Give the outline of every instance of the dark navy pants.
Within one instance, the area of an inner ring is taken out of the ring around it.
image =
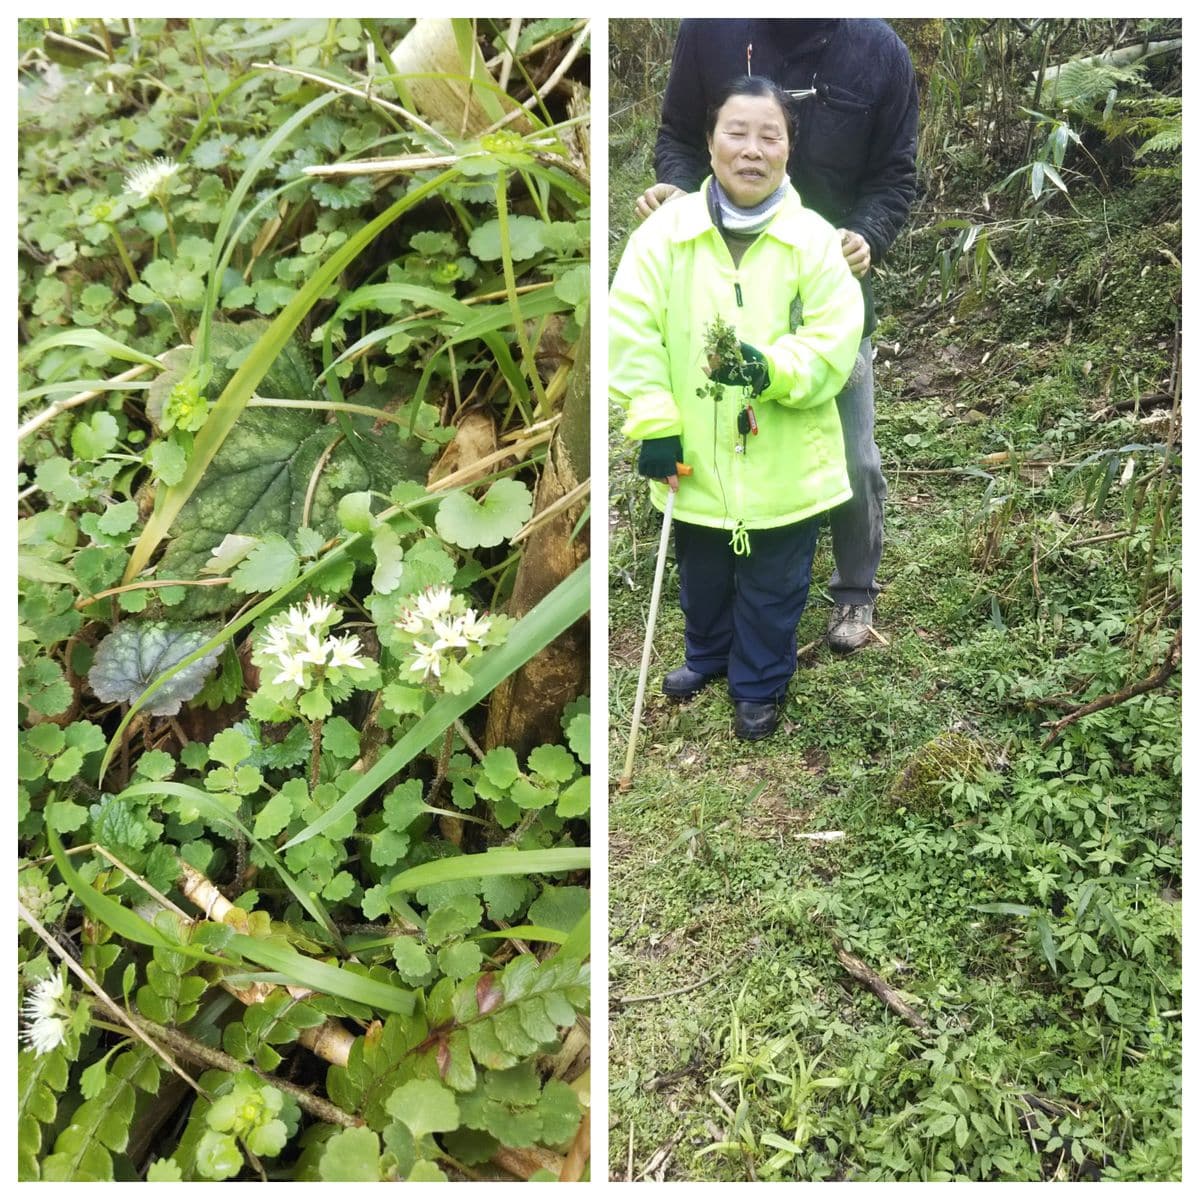
[[[796,628],[805,607],[820,519],[813,518],[793,525],[749,532],[751,552],[748,556],[735,556],[728,531],[675,521],[676,552],[681,582],[680,600],[685,619],[686,664],[693,670],[708,675],[727,674],[730,696],[736,701],[768,702],[781,700],[796,668],[797,643]]]

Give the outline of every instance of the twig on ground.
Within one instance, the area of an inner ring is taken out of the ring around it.
[[[1103,695],[1076,709],[1058,721],[1044,723],[1043,727],[1049,731],[1041,747],[1046,748],[1058,739],[1065,728],[1083,717],[1104,709],[1118,705],[1158,687],[1167,682],[1177,667],[1181,656],[1182,628],[1177,633],[1165,660],[1158,668],[1147,677],[1116,692]]]
[[[683,1136],[683,1129],[679,1128],[654,1154],[640,1174],[639,1178],[646,1179],[665,1166],[673,1154],[675,1148]]]
[[[890,642],[872,626],[868,624],[867,628],[870,634],[885,647],[890,647]]]
[[[889,1008],[920,1033],[927,1034],[932,1032],[931,1027],[919,1013],[903,1000],[895,990],[876,972],[860,959],[840,946],[835,946],[838,960],[854,980],[869,989]]]
[[[627,1167],[626,1182],[633,1182],[633,1176],[634,1136],[634,1126],[632,1120],[629,1125],[629,1131],[627,1155]]]
[[[25,907],[18,899],[18,911],[21,918],[84,985],[95,997],[95,1003],[114,1015],[122,1028],[126,1028],[160,1057],[172,1072],[179,1076],[199,1094],[207,1097],[208,1093],[179,1066],[166,1051],[149,1036],[149,1031],[157,1031],[158,1027],[143,1020],[136,1020],[109,996]]]
[[[359,1126],[365,1123],[304,1088],[274,1075],[259,1071],[253,1066],[195,1040],[180,1031],[142,1020],[148,1031],[182,1057],[202,1065],[234,1073],[248,1069],[254,1070],[264,1080],[286,1092],[295,1099],[300,1108],[322,1121],[348,1128]]]
[[[744,957],[745,951],[718,969],[696,982],[676,988],[649,995],[617,997],[612,1000],[613,1004],[622,1006],[638,1003],[655,1001],[674,996],[688,993],[698,989],[724,974],[740,963]]]

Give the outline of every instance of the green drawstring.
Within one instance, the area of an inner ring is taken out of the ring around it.
[[[749,532],[745,526],[743,521],[739,519],[731,533],[731,545],[736,556],[749,556],[751,552]]]

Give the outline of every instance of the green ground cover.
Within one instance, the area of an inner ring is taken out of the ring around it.
[[[587,663],[576,654],[548,689],[537,672],[587,611],[586,460],[576,443],[587,426],[588,164],[585,20],[27,19],[19,21],[18,696],[17,775],[19,1024],[17,1174],[24,1181],[409,1181],[582,1178],[587,1170],[590,748]]]

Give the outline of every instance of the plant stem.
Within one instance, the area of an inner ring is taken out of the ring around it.
[[[137,284],[140,280],[122,237],[115,222],[105,222],[113,238],[118,254],[132,285]]]
[[[550,413],[538,371],[524,331],[524,322],[516,292],[516,287],[509,233],[507,201],[507,173],[501,170],[497,175],[495,189],[495,200],[497,209],[503,272],[508,300],[513,319],[514,331],[520,348],[523,364],[537,398],[536,415],[545,417]],[[533,418],[522,409],[522,415],[527,423]]]
[[[178,256],[178,249],[176,237],[170,213],[164,199],[160,196],[155,196],[163,213],[172,250],[173,255]]]
[[[209,78],[203,47],[194,19],[189,17],[188,22],[196,46],[198,61],[209,98],[209,111],[216,125],[218,134],[223,133],[220,121],[216,100],[214,96]]]
[[[231,582],[231,577],[215,577],[207,580],[163,580],[141,581],[114,587],[80,599],[74,603],[74,609],[81,610],[98,601],[107,597],[134,590],[153,589],[178,586],[186,587],[197,586],[201,587],[226,585]]]
[[[319,719],[311,724],[310,729],[312,740],[312,746],[310,762],[310,792],[318,786],[321,754],[321,734],[323,721]]]

